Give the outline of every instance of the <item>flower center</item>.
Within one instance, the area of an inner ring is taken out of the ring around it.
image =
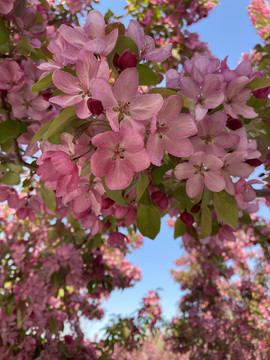
[[[114,149],[111,149],[113,153],[113,155],[112,160],[123,159],[124,159],[124,155],[125,149],[120,147],[120,144],[117,144]]]

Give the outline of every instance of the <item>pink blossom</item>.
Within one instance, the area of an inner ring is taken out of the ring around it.
[[[116,29],[112,30],[108,35],[105,35],[105,21],[103,16],[100,12],[96,10],[89,11],[89,13],[83,26],[83,28],[77,27],[74,28],[66,25],[61,25],[59,30],[61,35],[65,40],[73,45],[77,48],[77,55],[76,51],[72,55],[68,50],[63,54],[70,58],[76,59],[78,52],[83,48],[93,53],[100,54],[103,56],[110,54],[114,48],[117,40],[118,34],[118,30]]]
[[[225,187],[225,181],[219,170],[223,167],[223,162],[214,155],[209,155],[203,152],[197,152],[190,157],[189,162],[179,163],[175,168],[175,175],[178,180],[187,179],[186,189],[187,193],[190,198],[195,198],[202,194],[204,188],[204,184],[210,190],[214,192],[218,192],[222,191]]]
[[[163,149],[174,156],[183,157],[189,157],[193,152],[193,147],[188,137],[196,134],[197,130],[193,116],[189,114],[180,114],[182,106],[182,101],[181,97],[177,95],[173,95],[164,100],[164,103],[159,113],[153,118],[151,126],[151,132],[148,138],[147,145],[147,149],[152,163],[158,166],[160,166],[163,155]]]
[[[76,77],[69,73],[61,70],[56,70],[53,74],[53,81],[56,87],[69,95],[58,95],[50,98],[50,102],[58,105],[64,107],[72,106],[76,105],[76,113],[79,118],[84,119],[90,116],[90,112],[87,103],[88,99],[91,98],[90,86],[90,82],[94,77],[99,76],[109,79],[109,70],[107,62],[103,60],[100,64],[91,52],[84,50],[82,50],[79,55],[76,64],[76,71],[77,77]]]
[[[94,175],[101,177],[105,176],[105,182],[108,188],[113,190],[126,188],[131,182],[133,178],[133,173],[141,171],[149,167],[150,163],[150,160],[142,139],[135,131],[123,127],[118,133],[111,131],[94,136],[92,139],[92,144],[98,148],[91,158],[91,168]]]
[[[97,78],[92,80],[90,86],[93,98],[100,100],[102,103],[111,127],[113,131],[119,131],[119,127],[129,127],[140,131],[143,125],[138,123],[138,122],[152,118],[154,114],[159,111],[163,103],[163,97],[159,94],[146,94],[137,96],[139,81],[137,68],[126,68],[119,76],[114,85],[114,90],[112,90],[110,84],[104,78]]]
[[[207,113],[208,109],[212,109],[220,105],[224,100],[224,94],[222,90],[220,90],[221,85],[220,76],[213,74],[209,74],[204,77],[202,84],[200,85],[194,81],[192,77],[184,77],[181,81],[181,92],[186,96],[187,96],[191,103],[195,108],[195,112],[196,120],[198,121],[202,120]]]
[[[155,49],[155,42],[153,38],[147,35],[145,35],[143,30],[137,21],[133,20],[130,20],[126,33],[126,35],[132,39],[137,44],[140,55],[143,58],[155,62],[162,62],[166,60],[171,54],[172,49],[173,45],[172,44],[168,44],[161,48]]]
[[[60,197],[76,189],[78,184],[79,178],[77,165],[71,160],[67,153],[60,151],[47,151],[42,154],[37,161],[39,167],[37,170],[37,175],[40,177],[41,181],[45,182],[45,186],[49,189],[56,190],[56,196]]]
[[[17,62],[6,59],[5,59],[1,62],[0,67],[0,89],[7,90],[10,92],[16,92],[22,88],[23,84],[23,79],[24,75],[22,70]]]
[[[198,129],[198,136],[192,138],[191,141],[194,147],[195,151],[203,151],[207,153],[212,154],[218,157],[224,156],[228,152],[224,149],[235,148],[239,140],[239,136],[231,133],[225,130],[227,119],[227,115],[223,112],[217,112],[210,116],[205,116],[202,120],[197,123]]]
[[[13,2],[14,4],[15,0],[0,0],[0,13],[4,15],[7,15],[10,11],[11,13],[11,11],[13,7]]]

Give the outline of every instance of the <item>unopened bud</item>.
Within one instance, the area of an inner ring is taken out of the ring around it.
[[[119,69],[122,71],[128,68],[136,67],[136,66],[138,62],[136,53],[130,52],[127,48],[120,56],[116,53],[113,59],[113,63],[114,67]]]
[[[104,111],[103,106],[100,100],[96,100],[96,99],[89,98],[87,101],[87,105],[90,112],[94,115],[99,115]]]
[[[256,98],[260,99],[263,99],[267,97],[269,95],[270,91],[270,87],[266,87],[261,89],[255,90],[254,89],[253,94]]]
[[[192,226],[194,222],[194,219],[192,215],[185,211],[180,215],[180,217],[181,221],[188,227]]]
[[[191,211],[193,213],[198,213],[200,211],[201,207],[200,202],[196,204],[191,208],[190,212]]]
[[[245,161],[247,163],[253,167],[256,167],[261,165],[262,163],[263,162],[256,158],[254,159],[249,159]]]
[[[236,130],[243,127],[243,124],[241,120],[232,118],[230,117],[227,121],[227,122],[226,126],[230,129],[232,130]]]
[[[53,95],[54,94],[50,91],[46,91],[42,93],[42,99],[46,101],[50,101],[49,100]]]

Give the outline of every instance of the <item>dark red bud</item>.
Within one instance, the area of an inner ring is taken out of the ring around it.
[[[199,212],[201,208],[200,203],[195,204],[191,209],[191,212],[194,213],[198,213]]]
[[[90,112],[94,115],[99,115],[104,111],[103,106],[100,100],[96,100],[96,99],[89,98],[87,101],[87,105]]]
[[[260,166],[262,164],[262,160],[261,162],[260,160],[255,158],[256,159],[249,159],[245,161],[245,162],[254,167]]]
[[[192,226],[194,222],[194,219],[192,215],[185,211],[180,215],[180,217],[181,221],[188,227]]]
[[[232,130],[236,130],[243,127],[243,124],[241,120],[232,118],[229,118],[227,121],[227,122],[226,126],[230,129]]]
[[[119,54],[116,53],[113,58],[113,64],[115,68],[118,68],[118,64]]]
[[[114,66],[122,71],[128,68],[136,67],[137,63],[138,63],[137,56],[135,53],[131,52],[127,49],[119,56],[118,54],[115,54],[113,61]]]
[[[109,220],[104,223],[104,228],[108,230],[109,228],[110,230],[111,225],[112,225],[110,221]]]
[[[261,89],[255,90],[254,89],[253,94],[256,98],[260,99],[263,99],[267,97],[270,93],[270,87],[266,87]]]
[[[68,335],[66,335],[64,336],[65,342],[65,343],[69,345],[73,343],[73,339],[72,336]]]
[[[265,173],[262,173],[258,176],[261,177],[265,176]]]
[[[7,95],[7,90],[0,89],[0,96],[6,97]]]
[[[103,198],[102,201],[102,207],[103,209],[107,209],[112,206],[115,202],[111,199],[107,197],[108,198]]]
[[[53,95],[54,94],[50,91],[46,91],[42,93],[42,99],[46,101],[50,101],[49,100]]]

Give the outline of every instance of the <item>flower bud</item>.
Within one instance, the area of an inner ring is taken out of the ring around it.
[[[96,100],[96,99],[89,98],[87,101],[87,105],[90,112],[94,115],[99,115],[104,111],[103,106],[100,100]]]
[[[253,159],[249,159],[245,161],[245,162],[254,167],[260,166],[262,163],[263,162],[256,158]]]
[[[129,52],[129,49],[126,49],[120,56],[116,53],[113,59],[113,64],[114,66],[122,71],[126,69],[127,68],[136,67],[137,63],[138,63],[137,56],[135,53],[131,52]]]
[[[232,130],[236,130],[243,127],[243,124],[241,120],[232,118],[230,117],[227,121],[227,122],[226,126],[230,129]]]
[[[259,99],[263,99],[267,97],[270,93],[270,87],[265,87],[265,88],[254,90],[253,93],[254,96]]]
[[[191,211],[193,213],[198,213],[200,211],[201,207],[201,202],[200,202],[196,204],[191,208],[190,212]]]
[[[180,217],[181,221],[188,227],[192,226],[194,222],[194,219],[192,215],[185,211],[180,215]]]
[[[42,94],[42,99],[46,101],[50,101],[49,100],[53,95],[53,93],[52,92],[48,90],[49,91],[44,91]]]

